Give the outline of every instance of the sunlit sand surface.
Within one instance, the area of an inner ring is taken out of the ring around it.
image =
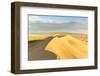
[[[88,47],[87,34],[77,34],[71,33],[73,34],[67,33],[50,33],[46,34],[30,34],[28,37],[29,45],[28,49],[29,47],[29,56],[28,56],[30,60],[34,59],[32,60],[38,59],[33,57],[39,57],[37,58],[41,60],[45,59],[49,59],[52,58],[53,60],[53,57],[50,56],[54,56],[54,58],[54,60],[56,55],[58,57],[56,57],[58,60],[63,59],[83,59],[88,57]],[[47,55],[43,55],[45,54],[49,54]],[[39,55],[43,54],[42,56]],[[47,50],[48,52],[48,53],[46,52]],[[40,50],[40,54],[39,52]],[[46,57],[43,57],[44,56]]]
[[[40,35],[36,34],[38,35],[34,34],[30,34],[28,37],[28,41],[41,40],[43,40],[47,38],[49,36],[44,35]]]
[[[72,59],[77,58],[75,59],[79,58],[77,59],[82,58],[87,58],[88,51],[87,50],[87,43],[84,41],[82,41],[76,38],[69,35],[59,38],[57,37],[52,39],[48,44],[45,49],[50,51],[54,53],[58,56],[59,59]]]

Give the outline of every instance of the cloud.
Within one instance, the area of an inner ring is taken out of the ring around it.
[[[40,16],[29,16],[29,22],[34,23],[40,23],[38,22],[43,23],[54,23],[54,22],[51,18],[50,20],[44,19]]]
[[[41,21],[41,18],[38,16],[29,16],[29,20],[30,22]]]
[[[67,16],[65,17],[59,16],[61,17],[57,16],[29,16],[29,33],[43,33],[50,32],[54,32],[58,31],[59,32],[79,32],[77,33],[83,32],[87,32],[88,30],[88,18],[87,17],[83,18],[85,17],[71,17]]]
[[[60,21],[56,20],[52,19],[54,18],[47,19],[49,18],[44,18],[41,16],[29,16],[29,23],[40,23],[38,22],[45,23],[64,23],[64,21],[58,20]]]

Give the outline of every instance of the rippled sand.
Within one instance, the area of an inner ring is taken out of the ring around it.
[[[56,59],[60,60],[61,59],[78,59],[87,58],[88,56],[88,47],[87,34],[77,34],[71,33],[73,34],[63,33],[64,34],[60,33],[55,33],[57,34],[53,33],[52,34],[50,33],[46,34],[30,34],[28,37],[28,51],[29,49],[28,55],[28,59],[31,60],[45,60]]]
[[[48,50],[54,53],[58,56],[58,59],[72,59],[87,58],[88,56],[88,52],[87,43],[84,41],[78,39],[70,35],[67,35],[63,37],[58,38],[60,37],[56,37],[51,40],[45,48],[45,50]]]

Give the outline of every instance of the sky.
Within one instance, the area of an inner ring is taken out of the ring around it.
[[[45,15],[29,15],[28,18],[29,34],[40,33],[56,32],[63,32],[78,33],[87,33],[88,29],[88,17],[73,16],[53,16],[47,15],[49,16]]]

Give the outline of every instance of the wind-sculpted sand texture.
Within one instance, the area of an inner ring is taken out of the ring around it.
[[[64,32],[62,36],[60,32],[60,35],[59,33],[53,34],[50,35],[50,32],[48,36],[48,34],[39,35],[38,34],[36,38],[36,35],[29,36],[31,37],[31,38],[28,43],[28,60],[48,60],[55,59],[53,60],[59,59],[57,60],[64,59],[81,59],[86,58],[88,57],[88,53],[87,40],[87,35],[85,34],[64,34]]]
[[[50,51],[56,54],[59,58],[60,59],[76,59],[83,58],[87,58],[88,54],[87,48],[88,50],[86,42],[80,40],[69,35],[68,35],[60,38],[57,37],[52,39],[48,44],[45,49]]]

